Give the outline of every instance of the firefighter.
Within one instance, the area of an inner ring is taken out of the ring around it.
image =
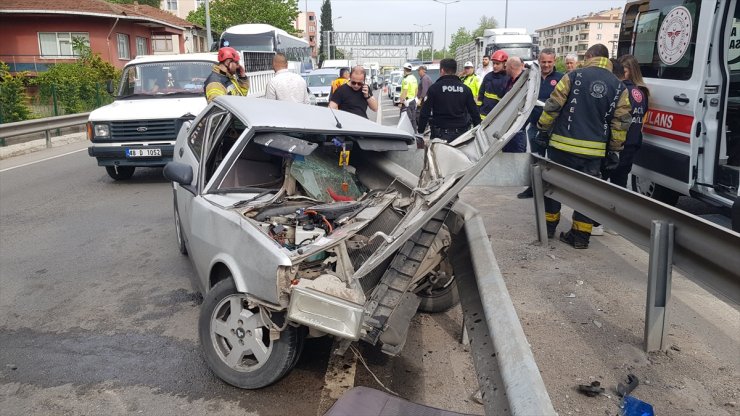
[[[470,88],[476,101],[477,106],[481,104],[478,101],[478,97],[480,86],[480,80],[474,72],[474,66],[471,61],[467,61],[464,65],[464,70],[462,75],[460,78],[466,86]]]
[[[350,72],[349,68],[342,68],[341,67],[339,76],[332,82],[331,87],[331,94],[332,94],[341,86],[349,81],[350,76]]]
[[[418,82],[412,71],[413,68],[411,63],[405,63],[403,67],[404,69],[404,74],[401,86],[400,102],[401,108],[401,115],[405,110],[411,123],[414,131],[417,131],[417,119],[416,115]]]
[[[485,75],[479,89],[478,100],[481,104],[479,108],[481,120],[485,118],[500,100],[505,93],[508,80],[505,69],[505,65],[508,58],[508,54],[502,50],[498,50],[492,54],[491,58],[493,67],[493,70]]]
[[[548,157],[554,162],[594,176],[599,177],[603,158],[605,169],[612,170],[619,165],[619,153],[623,147],[631,121],[629,93],[622,82],[613,75],[607,47],[602,44],[597,44],[586,50],[584,66],[568,73],[562,78],[546,102],[538,124],[537,145],[547,148]],[[577,249],[587,249],[594,221],[577,211],[573,213],[571,230],[560,234],[560,240]],[[553,238],[560,218],[561,203],[546,197],[545,206],[548,237]]]
[[[246,75],[245,69],[239,65],[240,55],[234,48],[228,47],[222,47],[218,52],[218,60],[219,64],[214,66],[211,72],[204,83],[204,87],[206,98],[209,103],[216,97],[222,95],[227,95],[246,96],[249,89],[249,81]]]
[[[473,125],[479,125],[478,109],[475,103],[471,90],[455,75],[457,71],[457,64],[455,60],[448,58],[440,60],[440,78],[428,90],[426,103],[422,106],[418,131],[423,134],[428,122],[432,117],[431,138],[440,138],[449,142],[455,139],[469,129],[471,121]]]

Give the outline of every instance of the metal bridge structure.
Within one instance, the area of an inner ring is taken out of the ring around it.
[[[421,32],[346,32],[326,31],[324,35],[324,42],[327,59],[333,59],[330,53],[334,48],[340,48],[350,55],[346,58],[361,63],[368,60],[377,62],[382,66],[399,66],[413,57],[408,53],[415,53],[417,49],[431,49],[433,45],[433,32],[429,31]]]

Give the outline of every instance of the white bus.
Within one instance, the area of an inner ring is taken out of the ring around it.
[[[267,71],[272,70],[272,59],[275,53],[279,52],[285,54],[288,59],[290,70],[299,74],[310,72],[313,68],[310,45],[306,40],[293,36],[281,29],[265,24],[243,24],[229,27],[222,34],[217,47],[231,46],[242,54],[244,67],[249,72]]]

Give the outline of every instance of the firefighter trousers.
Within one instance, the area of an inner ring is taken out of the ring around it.
[[[552,148],[548,148],[547,151],[549,159],[557,163],[585,173],[589,175],[598,177],[600,176],[601,158],[587,158]],[[589,241],[592,228],[594,221],[579,212],[574,211],[572,218],[572,225],[571,232],[576,240],[587,245]],[[553,237],[560,218],[561,203],[551,198],[545,197],[545,205],[547,229],[549,237]]]

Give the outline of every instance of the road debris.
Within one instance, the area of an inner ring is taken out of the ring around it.
[[[639,381],[638,377],[631,373],[627,375],[627,382],[628,383],[624,384],[620,382],[617,387],[617,391],[620,397],[624,397],[628,395],[639,385]]]
[[[573,293],[568,293],[570,294],[564,296],[567,298],[574,298],[577,296]]]
[[[594,320],[592,321],[595,326],[599,328],[603,327],[602,326],[602,323],[596,320]]]
[[[600,387],[600,381],[594,381],[589,385],[578,385],[578,391],[583,394],[589,397],[594,397],[605,392],[604,388]]]

